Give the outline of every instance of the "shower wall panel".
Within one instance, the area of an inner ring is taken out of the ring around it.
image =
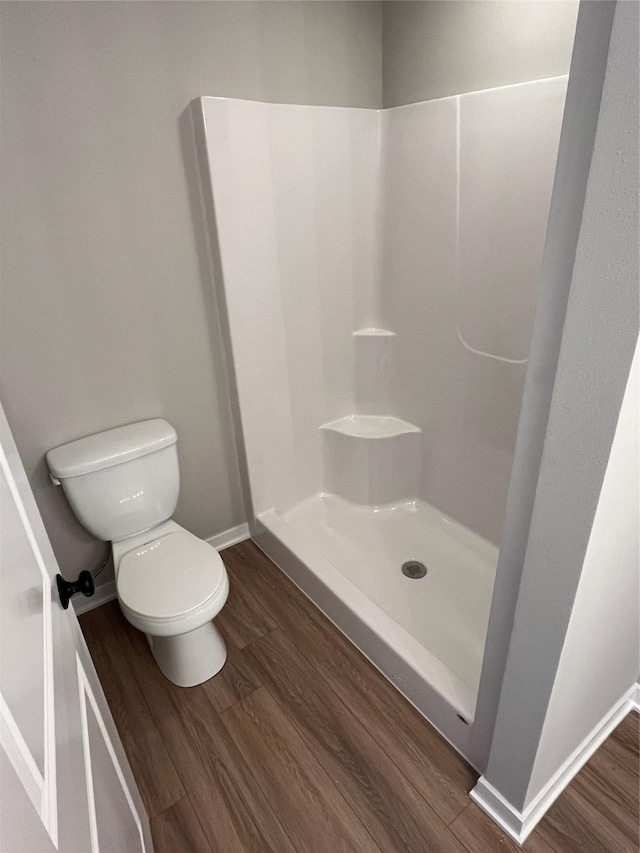
[[[378,149],[378,116],[375,110],[284,105],[203,97],[202,104],[232,346],[254,511],[286,508],[320,489],[322,483],[320,424],[354,412],[354,329],[372,325]]]
[[[457,315],[457,328],[465,344],[475,351],[516,362],[527,359],[535,310],[542,248],[545,238],[567,80],[563,77],[468,94],[459,97],[459,261]]]
[[[382,229],[383,245],[379,323],[396,333],[396,356],[393,413],[419,426],[423,437],[423,463],[420,496],[492,542],[499,544],[527,361],[566,90],[566,76],[505,87],[390,109],[383,112],[382,183]]]
[[[391,501],[420,498],[495,544],[499,543],[517,428],[566,88],[566,78],[554,78],[379,111],[272,104],[217,98],[201,99],[233,352],[254,512],[282,511],[323,490],[348,496],[367,494],[367,506],[383,495]],[[396,460],[396,450],[403,442],[416,448],[415,458]],[[388,439],[387,432],[411,434],[411,438]]]

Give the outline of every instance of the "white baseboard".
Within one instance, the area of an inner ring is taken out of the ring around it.
[[[117,598],[114,579],[103,584],[96,586],[94,595],[89,597],[81,596],[73,598],[72,603],[77,617],[108,602]],[[207,539],[206,541],[219,551],[246,540],[250,538],[249,526],[246,522]]]
[[[89,597],[81,596],[73,597],[72,602],[76,617],[103,605],[117,598],[115,583],[114,579],[102,584],[96,586],[94,594]]]
[[[521,812],[514,807],[482,776],[470,794],[475,803],[487,813],[502,830],[521,846],[558,797],[570,783],[584,765],[631,710],[640,710],[640,684],[635,684],[612,708],[600,721],[525,810]]]
[[[246,540],[250,538],[249,524],[245,522],[207,539],[206,541],[219,551]]]

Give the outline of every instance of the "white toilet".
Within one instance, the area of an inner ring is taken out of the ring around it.
[[[112,543],[116,588],[120,606],[127,620],[146,635],[156,662],[166,677],[178,686],[189,687],[204,682],[220,671],[226,660],[225,643],[213,620],[225,604],[229,590],[228,576],[221,557],[215,549],[171,520],[178,499],[179,481],[176,432],[166,420],[154,419],[128,425],[83,438],[49,451],[46,456],[52,480],[62,487],[78,519],[95,537]]]

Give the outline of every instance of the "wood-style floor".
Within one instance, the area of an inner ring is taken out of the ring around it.
[[[222,672],[203,686],[179,689],[162,677],[151,656],[144,636],[123,620],[116,601],[83,615],[80,621],[149,815],[157,853],[291,853],[469,851],[518,850],[467,796],[477,775],[460,757],[250,541],[222,552],[231,580],[231,595],[217,622],[227,641],[229,658]],[[524,847],[532,853],[609,852],[638,851],[638,716],[632,713],[626,719],[554,805]]]

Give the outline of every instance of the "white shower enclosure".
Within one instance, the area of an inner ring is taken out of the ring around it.
[[[462,754],[474,761],[471,739],[530,340],[567,83],[563,76],[382,110],[286,105],[207,97],[194,110],[202,146],[203,185],[223,274],[217,286],[228,330],[254,539],[270,556]],[[421,562],[427,575],[414,579],[401,571],[405,563]]]

